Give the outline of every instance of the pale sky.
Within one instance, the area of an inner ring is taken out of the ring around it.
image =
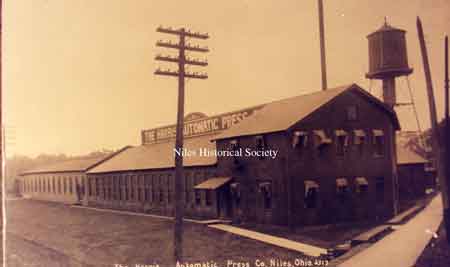
[[[211,115],[235,110],[275,100],[320,90],[320,62],[318,32],[317,0],[234,0],[230,1],[204,0],[189,1],[151,0],[8,0],[4,2],[3,29],[3,77],[5,121],[7,132],[7,153],[35,156],[41,153],[63,153],[77,155],[104,148],[115,149],[140,143],[140,130],[175,123],[177,79],[152,75],[158,64],[153,57],[159,52],[169,52],[154,45],[156,41],[168,37],[155,31],[158,25],[177,27],[184,26],[195,31],[208,32],[212,38],[193,42],[210,47],[211,53],[191,55],[208,58],[209,66],[204,69],[210,75],[208,80],[188,80],[186,87],[186,113],[198,111]],[[354,82],[369,90],[369,81],[364,78],[368,67],[367,35],[381,27],[386,15],[391,26],[406,29],[409,62],[414,71],[410,78],[421,122],[424,128],[429,126],[428,104],[416,27],[416,15],[420,16],[423,22],[431,65],[439,117],[443,115],[444,35],[450,31],[450,0],[324,0],[329,88]],[[398,112],[404,130],[416,130],[412,109],[403,107]],[[397,86],[401,102],[407,101],[407,88],[405,78],[398,78]],[[375,95],[381,95],[381,82],[375,81],[372,87]]]

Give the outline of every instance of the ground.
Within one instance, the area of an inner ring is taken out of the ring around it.
[[[124,215],[72,207],[67,205],[29,200],[16,200],[7,202],[7,235],[6,252],[7,266],[114,266],[114,264],[126,264],[130,267],[136,264],[151,264],[156,263],[160,266],[174,266],[171,262],[172,248],[172,222],[167,220],[148,217]],[[184,248],[185,256],[184,260],[188,262],[202,262],[215,261],[219,266],[227,266],[227,259],[236,262],[249,262],[249,266],[253,266],[256,259],[268,262],[270,258],[285,260],[306,259],[302,254],[255,241],[193,223],[186,223]]]
[[[291,230],[287,227],[269,225],[251,224],[247,224],[239,225],[242,227],[248,229],[266,233],[296,241],[324,248],[331,248],[350,240],[354,237],[378,225],[377,223],[371,222],[357,222],[355,223],[348,223],[336,225],[307,226]]]
[[[438,233],[437,238],[433,238],[422,253],[415,265],[415,267],[446,267],[450,266],[450,246],[446,239],[445,229],[441,223]]]

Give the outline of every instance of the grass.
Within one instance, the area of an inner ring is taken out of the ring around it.
[[[175,266],[172,257],[172,222],[167,220],[147,217],[124,215],[70,207],[65,205],[26,200],[8,202],[7,211],[7,239],[6,248],[11,247],[18,253],[22,261],[26,260],[27,255],[35,255],[30,260],[37,266],[49,266],[45,257],[51,252],[55,266],[73,266],[69,262],[82,262],[86,265],[99,266],[113,266],[117,264],[132,266],[136,264],[157,264],[161,267],[166,266]],[[236,263],[247,263],[253,267],[256,260],[266,261],[267,265],[272,258],[283,261],[307,260],[308,258],[300,253],[273,246],[193,223],[185,223],[184,244],[184,262],[193,263],[215,263],[219,266],[227,266],[230,260]],[[6,255],[11,266],[15,266],[11,255]]]

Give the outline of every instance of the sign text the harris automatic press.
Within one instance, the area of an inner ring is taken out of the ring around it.
[[[191,120],[185,122],[183,132],[185,137],[189,137],[207,134],[222,131],[229,128],[233,125],[238,123],[247,117],[252,115],[257,110],[263,106],[259,106],[234,112],[214,116]],[[142,144],[150,144],[169,139],[174,139],[176,134],[176,125],[172,125],[154,129],[144,130],[142,132]]]

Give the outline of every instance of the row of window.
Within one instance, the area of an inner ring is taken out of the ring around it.
[[[336,146],[336,154],[339,156],[343,156],[349,149],[350,145],[356,146],[358,151],[362,154],[365,148],[365,144],[371,144],[373,147],[372,151],[374,156],[383,156],[385,152],[385,139],[383,130],[377,129],[373,129],[369,131],[366,131],[362,129],[355,129],[351,131],[346,131],[342,129],[338,129],[334,131],[334,138]],[[292,137],[292,147],[301,150],[306,149],[309,145],[311,143],[313,147],[321,150],[334,142],[331,137],[329,138],[325,130],[314,130],[310,132],[306,131],[294,131]],[[254,137],[255,139],[255,150],[264,150],[269,149],[264,135],[258,135]],[[241,147],[238,139],[230,140],[230,151],[238,151]],[[262,155],[259,159],[265,159]],[[372,143],[368,141],[372,139]]]
[[[80,186],[80,181],[78,181],[77,177],[37,177],[33,179],[25,179],[23,183],[23,191],[29,193],[33,192],[34,193],[42,193],[63,194],[72,194],[76,193],[77,185]]]
[[[343,156],[349,149],[350,145],[354,145],[360,153],[363,153],[366,144],[371,144],[373,147],[372,151],[374,156],[380,156],[384,155],[385,145],[385,141],[384,132],[379,129],[373,129],[369,131],[366,131],[362,129],[355,129],[351,131],[346,131],[342,129],[334,130],[334,138],[336,146],[336,154],[339,156]],[[306,131],[294,131],[292,138],[292,147],[300,150],[307,148],[309,143],[312,143],[313,147],[320,149],[332,144],[333,140],[327,136],[327,133],[323,130],[314,130],[310,133]],[[312,141],[309,141],[310,137]],[[370,143],[369,140],[373,140]]]
[[[93,177],[89,179],[89,188],[88,192],[89,196],[93,196],[108,200],[121,200],[126,201],[131,200],[140,202],[161,203],[173,203],[173,197],[174,179],[173,174],[161,175],[129,175],[117,176]],[[194,186],[204,180],[204,176],[199,173],[191,174],[185,173],[185,203],[193,203],[197,205],[201,205],[202,193],[204,196],[206,206],[212,205],[212,192],[208,190],[193,190]]]
[[[319,185],[317,182],[310,180],[306,180],[304,184],[305,184],[305,191],[304,202],[306,208],[316,208],[318,203],[319,189]],[[347,178],[336,178],[336,194],[338,199],[341,203],[345,203],[349,199],[350,187]],[[375,180],[375,198],[378,203],[384,203],[385,185],[384,177],[377,177]],[[368,193],[369,187],[369,183],[365,177],[356,177],[354,181],[355,181],[355,192],[360,195],[364,196]]]

